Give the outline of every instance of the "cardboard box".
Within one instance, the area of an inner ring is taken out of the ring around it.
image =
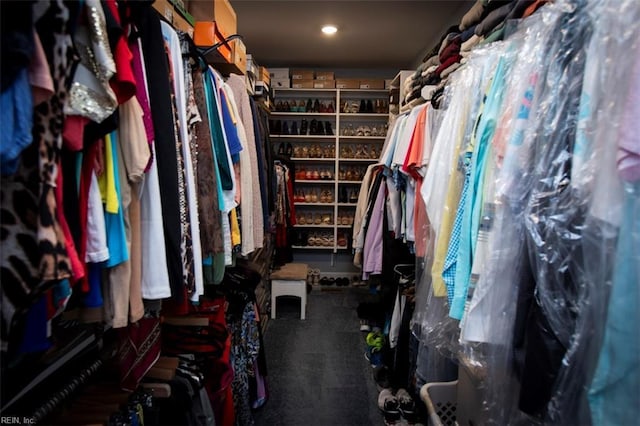
[[[335,89],[335,80],[321,80],[315,79],[313,84],[313,88],[318,89]]]
[[[291,81],[288,77],[286,78],[272,78],[271,81],[271,85],[273,89],[291,88]]]
[[[292,79],[291,82],[291,87],[297,89],[313,89],[314,87],[314,80],[312,79]]]
[[[194,36],[194,28],[181,14],[174,10],[172,24],[175,29],[180,30],[187,33],[192,37]]]
[[[185,3],[183,0],[170,0],[170,2],[174,5],[174,9],[176,13],[183,17],[191,26],[195,25],[195,20],[193,16],[187,11]]]
[[[290,72],[289,68],[269,68],[271,80],[272,79],[289,79],[290,77]]]
[[[210,47],[224,40],[225,36],[219,32],[219,28],[215,22],[207,21],[197,21],[194,30],[194,42],[197,47]],[[222,44],[217,50],[207,54],[207,60],[211,63],[217,63],[222,62],[233,63],[232,43],[227,44]]]
[[[259,70],[260,67],[256,62],[252,54],[248,54],[246,55],[247,65],[247,72],[255,77],[257,77]]]
[[[320,71],[316,71],[315,74],[315,79],[318,80],[334,80],[335,78],[334,72]]]
[[[194,17],[195,21],[215,21],[222,34],[226,37],[237,33],[237,19],[235,11],[228,0],[190,0],[186,5],[187,11]]]
[[[303,70],[291,70],[291,79],[294,80],[313,80],[314,78],[314,73],[313,71]]]
[[[360,80],[358,79],[337,79],[336,82],[336,88],[341,89],[359,89],[360,87]]]
[[[255,95],[258,96],[268,96],[270,93],[270,89],[268,84],[262,81],[256,81],[255,86]]]
[[[267,83],[267,85],[270,85],[270,75],[269,70],[265,67],[261,66],[260,68],[259,66],[259,71],[257,76],[257,80]]]
[[[163,17],[167,22],[172,23],[173,21],[174,8],[172,4],[167,0],[156,0],[152,5]]]
[[[384,79],[361,79],[360,81],[359,88],[362,89],[384,89],[385,85],[385,83]]]
[[[246,49],[244,42],[240,39],[236,39],[232,41],[233,61],[232,61],[238,68],[242,74],[246,74],[247,70]]]

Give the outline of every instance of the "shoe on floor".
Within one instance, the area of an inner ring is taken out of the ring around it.
[[[415,403],[411,396],[405,389],[401,388],[396,393],[396,397],[402,417],[410,424],[414,424],[416,420]]]
[[[367,352],[366,350],[364,354],[366,360],[375,368],[381,367],[383,365],[382,358],[382,351],[375,348],[369,347],[368,346]]]
[[[378,407],[382,412],[385,420],[385,424],[390,425],[395,424],[401,420],[401,414],[399,408],[399,404],[397,398],[393,394],[392,390],[388,388],[384,388],[380,393],[378,397]]]

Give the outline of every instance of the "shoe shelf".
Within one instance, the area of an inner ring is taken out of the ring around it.
[[[299,135],[295,134],[291,135],[284,135],[270,134],[269,137],[272,138],[296,139],[307,139],[312,140],[316,139],[335,140],[335,136],[327,135]]]
[[[360,162],[371,163],[376,162],[380,159],[376,158],[365,158],[367,159],[361,158],[339,158],[338,160],[341,162]]]
[[[352,118],[364,118],[362,119],[371,118],[381,118],[387,120],[388,118],[388,114],[386,113],[339,113],[340,118],[347,118],[351,119]],[[335,114],[331,114],[329,115],[333,115]]]
[[[275,88],[274,93],[274,107],[270,119],[270,136],[274,143],[271,148],[278,153],[279,146],[283,146],[297,173],[304,170],[308,177],[309,171],[317,175],[331,176],[331,179],[295,179],[295,191],[306,193],[312,192],[317,196],[318,202],[294,201],[297,215],[331,215],[331,220],[318,224],[307,221],[303,224],[297,223],[293,228],[292,249],[331,252],[334,259],[337,253],[350,249],[354,214],[361,182],[368,166],[378,162],[382,145],[386,139],[389,116],[388,112],[389,90],[380,89],[307,89]],[[319,202],[323,192],[331,192],[331,202]],[[318,130],[311,133],[313,119]],[[307,244],[314,241],[322,240],[320,244]]]
[[[335,203],[321,202],[294,202],[294,205],[299,206],[331,206]]]
[[[335,161],[335,158],[319,158],[299,157],[291,157],[290,159],[291,161],[308,162],[316,162],[327,163],[331,163]]]
[[[384,141],[386,138],[386,136],[353,136],[339,135],[340,140],[363,140],[380,141]]]
[[[291,112],[274,111],[270,114],[276,116],[289,116],[296,117],[300,116],[323,117],[335,118],[336,113],[304,112]],[[376,115],[378,114],[373,114]]]
[[[292,245],[291,247],[294,249],[306,249],[325,250],[334,250],[335,246],[334,245],[328,246],[308,245],[303,246],[299,245]]]
[[[335,180],[331,179],[332,180],[322,179],[314,179],[310,180],[295,180],[296,183],[307,183],[312,184],[316,183],[323,184],[334,184]],[[331,203],[327,203],[325,204],[329,204]]]
[[[388,89],[339,89],[340,92],[345,98],[353,96],[372,97],[380,97],[386,95],[388,95],[389,91]],[[365,96],[369,94],[371,96]]]
[[[337,89],[332,89],[310,88],[306,89],[294,88],[273,88],[276,93],[281,91],[286,92],[292,93],[300,95],[306,95],[313,98],[316,94],[324,92],[329,93],[335,93]]]

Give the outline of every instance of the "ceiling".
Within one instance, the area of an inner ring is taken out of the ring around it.
[[[414,69],[421,61],[424,55],[440,38],[443,32],[452,25],[459,23],[462,16],[472,5],[474,1],[440,0],[352,0],[330,1],[304,0],[230,0],[237,16],[238,32],[243,38],[248,50],[259,64],[269,67],[285,67],[343,69]],[[338,27],[338,33],[330,37],[323,35],[319,29],[325,24],[332,24]]]

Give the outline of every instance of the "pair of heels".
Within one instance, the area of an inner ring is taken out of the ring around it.
[[[291,158],[291,157],[293,153],[293,146],[289,143],[283,144],[285,143],[280,143],[278,147],[277,154],[279,156],[283,156]]]
[[[334,242],[333,235],[324,231],[323,233],[312,233],[308,238],[307,242],[309,246],[319,246],[328,247],[333,246]]]
[[[354,221],[354,215],[352,214],[344,214],[346,215],[338,216],[337,219],[336,223],[339,225],[345,225],[349,226],[353,225]]]
[[[358,202],[359,194],[360,193],[356,190],[352,190],[348,191],[345,187],[341,187],[338,201],[341,203],[350,203],[354,204]]]
[[[326,190],[322,191],[319,199],[321,203],[333,203],[334,199],[333,192],[329,190]]]

